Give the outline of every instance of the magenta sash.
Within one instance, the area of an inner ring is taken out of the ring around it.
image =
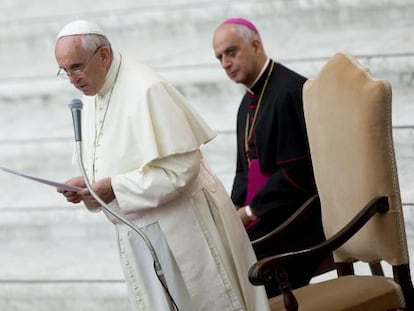
[[[247,193],[246,200],[245,204],[248,205],[250,204],[253,198],[260,188],[265,185],[269,178],[269,176],[264,174],[261,172],[259,163],[258,159],[252,159],[250,163],[250,167],[248,172],[247,187]]]
[[[259,160],[257,159],[251,159],[250,165],[248,173],[247,184],[247,194],[246,198],[245,205],[249,205],[255,195],[259,190],[259,189],[265,185],[269,178],[269,176],[262,173],[260,169]],[[249,223],[246,227],[247,230],[251,229],[255,225],[261,220],[257,217],[253,221]]]

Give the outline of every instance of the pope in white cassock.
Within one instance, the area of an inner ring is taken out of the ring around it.
[[[144,231],[153,244],[161,263],[166,279],[168,290],[180,311],[223,311],[234,310],[265,311],[269,309],[264,288],[252,286],[248,280],[248,269],[255,261],[255,256],[246,233],[229,197],[221,183],[208,167],[199,149],[201,145],[210,141],[214,136],[211,130],[175,88],[167,81],[151,69],[113,50],[106,36],[96,24],[78,19],[64,26],[57,36],[55,55],[59,68],[59,74],[67,75],[71,83],[83,93],[84,112],[82,121],[83,135],[83,154],[86,171],[96,193],[112,208]],[[169,307],[164,291],[153,269],[153,260],[151,254],[138,234],[129,227],[108,214],[108,219],[114,223],[118,236],[120,256],[133,310],[148,311],[168,311]],[[100,211],[100,206],[89,192],[82,177],[74,177],[66,183],[84,188],[76,193],[58,189],[69,202],[76,203],[83,201],[89,210]]]

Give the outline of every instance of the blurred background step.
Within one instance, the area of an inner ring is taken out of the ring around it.
[[[11,50],[21,60],[17,64],[3,59],[1,77],[23,77],[53,76],[57,70],[53,55],[55,37],[60,28],[67,22],[80,17],[92,19],[101,24],[111,39],[114,46],[137,57],[154,66],[175,66],[216,63],[211,46],[212,32],[223,19],[230,16],[246,16],[252,19],[260,29],[269,53],[280,59],[296,58],[325,57],[329,56],[338,49],[350,50],[355,54],[383,54],[413,52],[410,44],[411,18],[414,14],[414,1],[383,1],[367,0],[362,3],[352,0],[328,1],[329,0],[305,1],[294,0],[190,1],[140,1],[126,0],[114,3],[107,0],[99,7],[90,8],[79,0],[71,1],[70,5],[62,3],[62,8],[57,10],[48,5],[48,0],[44,0],[35,6],[27,5],[26,1],[21,0],[13,2],[3,2],[1,16],[3,16],[0,29],[0,50],[2,54]],[[28,49],[36,62],[30,57],[26,57]],[[23,14],[19,12],[24,7]]]
[[[16,208],[10,209],[0,208],[0,242],[2,249],[0,256],[0,280],[32,280],[90,279],[117,280],[122,279],[122,273],[119,262],[115,230],[102,213],[91,213],[80,207],[70,208],[65,207],[47,208]]]
[[[0,281],[0,310],[11,311],[17,310],[20,311],[72,311],[76,310],[83,311],[121,311],[130,309],[127,290],[124,281],[81,281],[62,281],[58,282],[40,281]]]

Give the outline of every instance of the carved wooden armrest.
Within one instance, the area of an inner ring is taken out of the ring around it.
[[[388,197],[378,197],[371,200],[346,226],[341,230],[329,239],[313,247],[302,250],[294,251],[265,258],[253,264],[249,271],[249,279],[252,284],[257,285],[262,285],[273,280],[275,276],[275,270],[282,268],[286,263],[293,262],[298,260],[303,261],[315,256],[326,256],[350,239],[358,231],[377,213],[384,213],[389,210]]]
[[[286,240],[292,233],[299,229],[304,222],[314,213],[319,212],[319,208],[315,208],[315,205],[319,205],[319,195],[315,195],[310,198],[293,214],[284,222],[279,226],[275,229],[267,234],[253,241],[252,242],[252,246],[256,251],[265,249],[274,248],[278,248],[278,244],[284,244]]]

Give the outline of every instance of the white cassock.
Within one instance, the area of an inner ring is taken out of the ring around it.
[[[211,140],[214,136],[211,130],[178,92],[169,83],[148,67],[130,61],[116,52],[104,86],[97,96],[84,97],[83,132],[83,144],[85,167],[92,182],[108,176],[112,177],[112,185],[116,198],[110,205],[114,209],[126,217],[147,234],[156,250],[165,274],[168,288],[180,311],[223,311],[232,310],[265,311],[269,309],[264,288],[252,286],[248,280],[248,269],[256,259],[247,235],[224,187],[207,166],[199,149],[201,145]],[[169,310],[162,288],[153,270],[153,260],[142,239],[130,228],[111,216],[107,215],[117,228],[121,260],[134,311],[165,311]]]

